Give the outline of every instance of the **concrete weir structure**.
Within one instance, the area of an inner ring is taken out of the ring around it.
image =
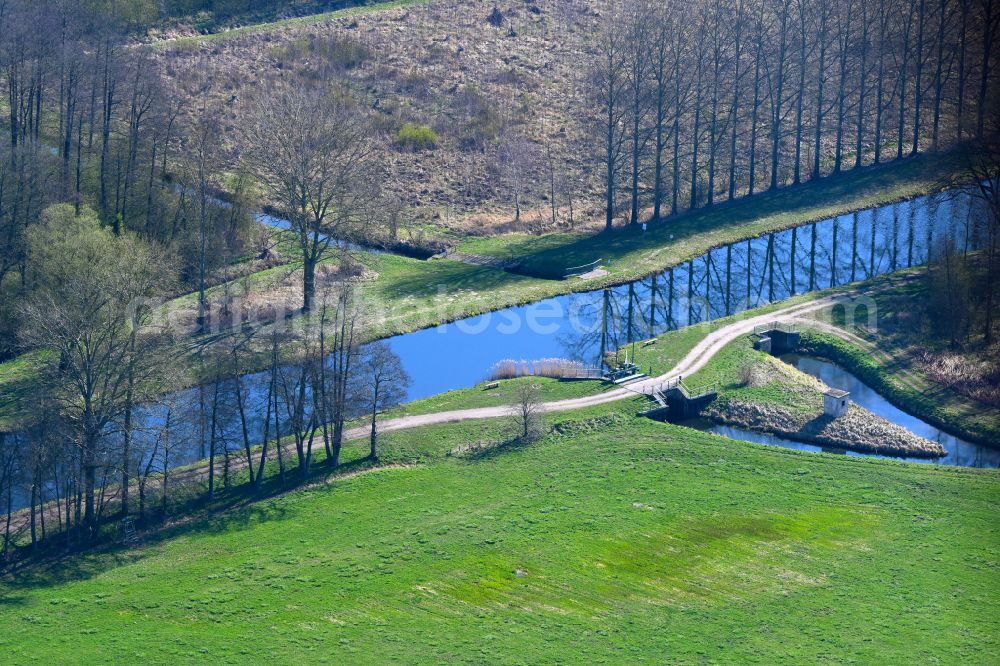
[[[754,343],[754,348],[776,356],[793,351],[798,346],[800,339],[800,330],[794,325],[776,321],[754,327],[754,333],[758,338]]]
[[[691,389],[678,377],[651,388],[647,395],[658,404],[655,408],[641,412],[639,415],[659,420],[680,421],[698,416],[702,410],[718,396],[715,384]]]

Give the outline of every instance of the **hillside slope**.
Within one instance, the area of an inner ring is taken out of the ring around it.
[[[994,515],[1000,484],[997,473],[793,452],[736,442],[601,409],[556,422],[554,434],[533,446],[443,457],[446,451],[496,433],[501,424],[439,426],[394,435],[385,462],[409,465],[348,477],[175,530],[168,537],[130,551],[97,553],[56,563],[47,571],[28,571],[0,585],[0,641],[10,664],[42,659],[83,663],[128,663],[142,658],[184,663],[208,658],[227,663],[251,663],[265,653],[270,663],[370,663],[373,657],[384,663],[546,663],[583,660],[619,663],[730,661],[770,663],[837,660],[984,663],[996,652],[1000,603],[994,555],[1000,542]]]

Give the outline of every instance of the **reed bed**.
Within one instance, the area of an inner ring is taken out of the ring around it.
[[[491,381],[530,376],[560,379],[580,379],[597,377],[601,374],[595,366],[587,366],[577,361],[560,358],[547,358],[532,361],[507,359],[497,362],[491,370],[489,378]]]

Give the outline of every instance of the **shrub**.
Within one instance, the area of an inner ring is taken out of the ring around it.
[[[270,52],[282,65],[305,60],[313,61],[311,67],[316,68],[317,64],[321,63],[336,70],[349,70],[360,66],[370,59],[372,54],[366,46],[351,38],[309,36],[296,39],[287,44],[274,47]]]
[[[487,18],[487,22],[494,27],[498,27],[502,26],[504,19],[504,15],[497,6],[494,6],[491,13]]]
[[[746,387],[757,388],[767,385],[771,380],[771,376],[766,365],[757,361],[746,361],[739,369],[739,384]]]
[[[429,127],[408,123],[402,126],[397,133],[395,144],[404,149],[417,151],[420,150],[432,149],[437,145],[438,137],[436,133]]]
[[[503,120],[495,105],[485,95],[472,88],[461,91],[457,96],[453,103],[456,114],[460,119],[457,135],[461,149],[468,151],[483,150],[497,139],[504,125]]]

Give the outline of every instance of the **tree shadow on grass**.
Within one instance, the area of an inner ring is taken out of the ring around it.
[[[282,485],[276,475],[269,476],[258,493],[249,483],[225,491],[211,504],[203,501],[191,506],[191,513],[175,522],[155,526],[141,534],[139,544],[133,548],[116,541],[99,544],[85,551],[57,551],[55,547],[0,577],[0,607],[23,605],[28,598],[15,592],[33,590],[90,579],[114,568],[139,562],[159,551],[158,547],[180,537],[209,536],[244,530],[263,523],[284,521],[295,511],[280,501],[284,496],[330,483],[373,467],[369,458],[356,458],[342,464],[335,470],[316,462],[309,477],[302,479],[295,468],[286,472],[286,484]],[[116,521],[108,521],[104,526],[106,534],[116,530]]]
[[[883,189],[893,182],[929,171],[942,171],[948,158],[930,164],[926,158],[916,157],[902,163],[862,167],[804,183],[687,211],[652,224],[646,232],[633,225],[577,238],[556,247],[542,247],[521,257],[519,273],[542,278],[561,278],[567,267],[581,265],[600,259],[615,260],[631,252],[680,243],[706,232],[719,231],[754,222],[771,215],[800,213],[805,216],[800,222],[807,223],[809,210],[827,203],[832,205],[845,197]]]
[[[454,456],[461,460],[470,463],[491,460],[504,456],[513,452],[525,449],[538,442],[544,437],[537,436],[528,440],[516,437],[496,442],[487,442],[461,452]]]

